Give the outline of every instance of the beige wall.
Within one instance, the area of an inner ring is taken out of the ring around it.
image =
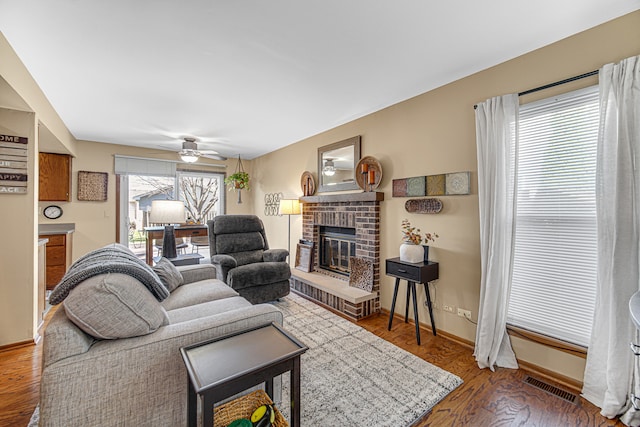
[[[27,169],[28,179],[28,194],[0,194],[0,221],[3,225],[0,249],[0,319],[0,344],[23,341],[33,338],[37,327],[35,313],[37,302],[35,298],[37,286],[36,276],[37,254],[36,246],[37,230],[33,221],[37,197],[37,176],[34,172],[36,165],[33,153],[37,152],[36,123],[34,113],[11,110],[0,108],[0,134],[26,137],[29,139],[28,148],[29,157]]]
[[[400,224],[404,217],[424,231],[434,231],[441,235],[430,251],[430,258],[440,263],[440,278],[431,289],[440,308],[444,304],[471,310],[476,320],[478,312],[480,270],[477,167],[473,105],[493,96],[522,91],[600,68],[603,64],[640,54],[640,12],[637,12],[486,70],[256,159],[254,167],[259,185],[255,186],[255,204],[259,213],[264,204],[261,199],[264,193],[282,191],[286,197],[301,196],[300,176],[306,169],[317,175],[316,151],[318,147],[358,135],[362,135],[362,156],[372,155],[382,163],[383,177],[379,190],[385,193],[381,214],[381,259],[398,256],[398,248],[401,243]],[[457,171],[472,171],[472,194],[464,196],[443,196],[444,210],[438,215],[408,214],[404,208],[405,198],[391,198],[392,179]],[[518,358],[577,380],[582,380],[585,360],[519,339],[512,339]],[[470,341],[475,341],[475,325],[462,318],[439,309],[434,312],[437,328]],[[272,246],[286,247],[286,217],[266,217],[265,222],[270,230],[283,230],[271,241]],[[522,98],[523,102],[598,83],[596,77]],[[383,307],[389,309],[392,295],[392,278],[382,277],[381,300]],[[301,234],[301,217],[292,217],[292,248]],[[420,319],[428,319],[428,312],[421,303]],[[404,310],[404,299],[395,308],[401,314]],[[418,295],[424,302],[424,290]]]

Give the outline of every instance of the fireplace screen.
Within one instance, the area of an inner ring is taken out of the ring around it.
[[[319,266],[324,269],[344,275],[349,275],[350,271],[349,261],[351,256],[355,256],[356,249],[355,238],[355,229],[351,228],[333,227],[321,227],[319,234],[320,249],[319,253],[320,255]]]

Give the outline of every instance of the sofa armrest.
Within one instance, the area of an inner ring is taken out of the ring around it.
[[[227,277],[229,270],[237,267],[237,262],[232,256],[223,254],[216,254],[211,257],[211,263],[216,267],[217,278],[227,284]]]
[[[217,270],[213,265],[209,264],[197,264],[193,265],[178,266],[176,267],[181,274],[184,280],[184,284],[192,283],[203,280],[212,279],[216,279]]]
[[[284,249],[270,249],[263,252],[263,258],[264,262],[282,262],[286,261],[286,257],[289,255],[289,251]]]
[[[187,374],[179,348],[273,322],[282,326],[283,314],[271,304],[259,304],[162,327],[152,334],[126,339],[97,341],[88,352],[65,358],[43,368],[41,380],[40,420],[42,426],[77,425],[99,425],[107,419],[113,425],[184,425],[187,413]]]

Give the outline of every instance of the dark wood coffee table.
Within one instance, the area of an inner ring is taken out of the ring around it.
[[[213,426],[214,404],[261,383],[265,383],[265,389],[270,398],[273,399],[273,378],[290,370],[291,422],[292,427],[300,426],[300,356],[309,348],[274,323],[181,348],[181,353],[188,372],[189,380],[188,405],[188,425],[195,427],[197,423],[197,400],[199,395],[202,399],[202,426]]]

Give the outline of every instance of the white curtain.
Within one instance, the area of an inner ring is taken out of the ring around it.
[[[640,289],[640,257],[639,246],[640,232],[640,78],[640,56],[627,59],[617,64],[607,64],[599,71],[601,113],[597,160],[596,193],[598,260],[597,300],[592,333],[586,363],[583,392],[584,397],[602,409],[602,415],[611,418],[624,413],[620,420],[629,425],[640,426],[640,412],[632,410],[629,395],[640,380],[634,373],[635,358],[629,348],[630,341],[637,341],[637,332],[630,319],[628,304],[630,297]]]
[[[493,370],[497,366],[517,369],[518,365],[506,329],[506,322],[511,281],[511,272],[513,260],[513,240],[515,203],[514,196],[516,176],[515,161],[518,109],[518,94],[512,94],[493,98],[477,105],[476,112],[476,130],[478,165],[478,179],[481,261],[481,285],[479,313],[474,354],[479,367]]]

